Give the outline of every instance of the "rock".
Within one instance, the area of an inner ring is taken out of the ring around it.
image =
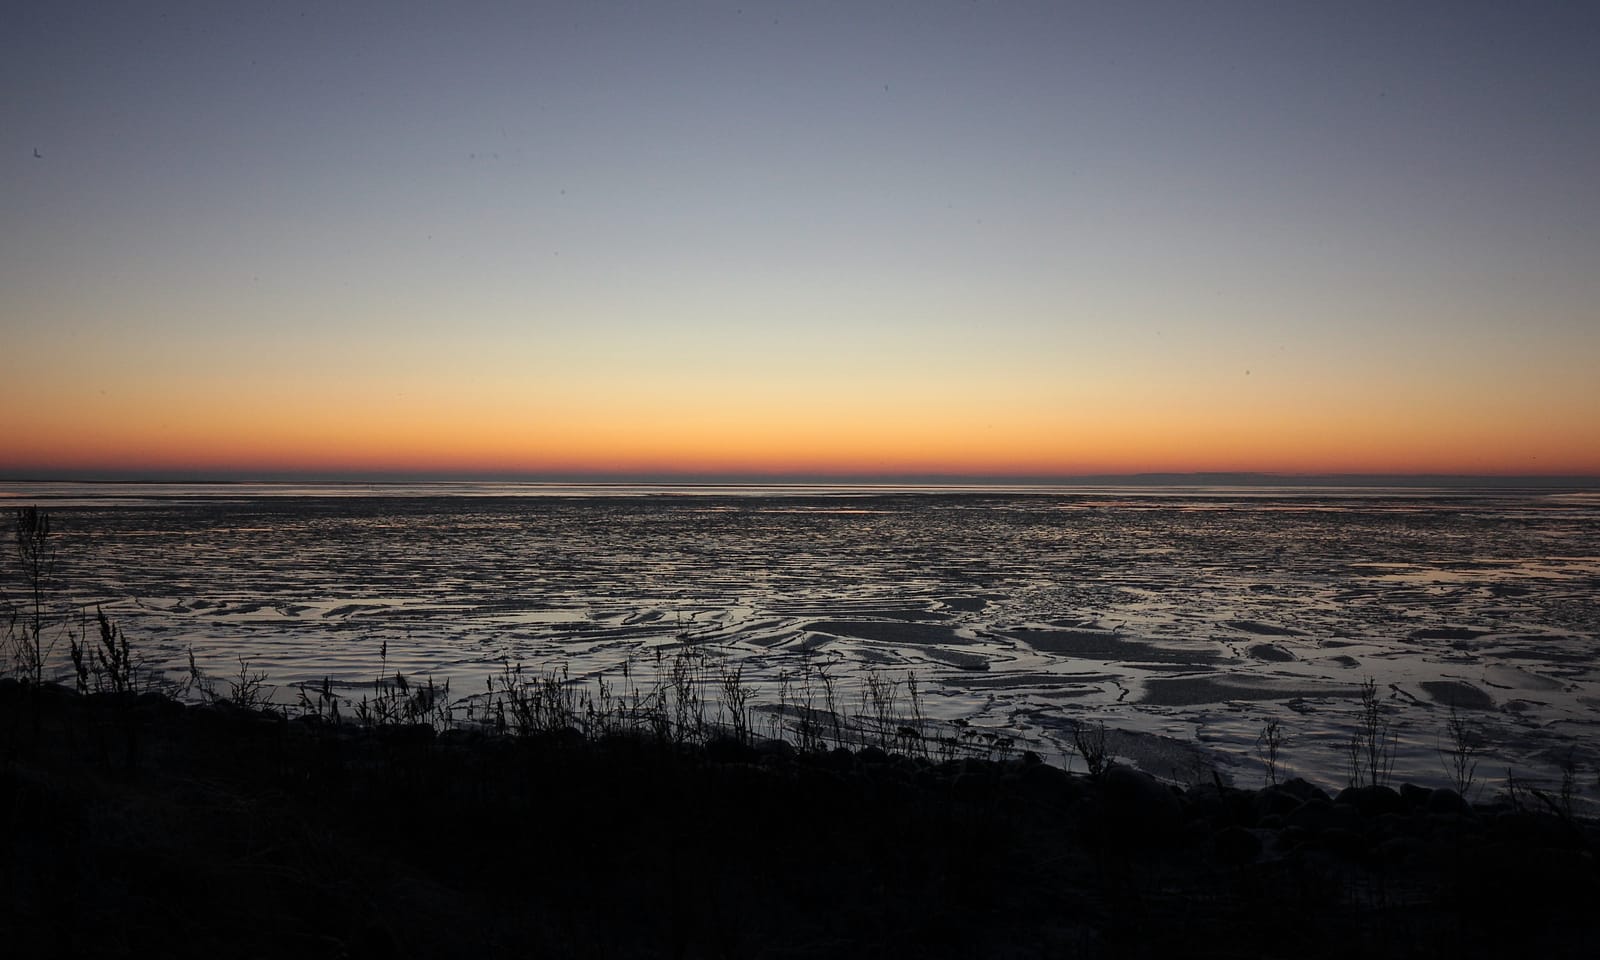
[[[1040,763],[1024,765],[1019,777],[1020,781],[1025,788],[1032,792],[1050,798],[1067,795],[1074,791],[1074,780],[1072,776],[1058,767]]]
[[[903,755],[892,755],[887,766],[887,770],[901,781],[909,783],[921,769],[914,759]]]
[[[1172,790],[1152,776],[1130,767],[1113,765],[1100,777],[1099,788],[1112,823],[1128,835],[1151,840],[1171,837],[1181,829],[1185,821],[1181,804]]]
[[[1423,842],[1415,838],[1406,836],[1396,836],[1382,841],[1373,848],[1374,853],[1380,861],[1394,865],[1404,864],[1417,860],[1425,854],[1426,846]]]
[[[588,740],[581,730],[572,726],[565,726],[558,729],[550,731],[545,735],[550,746],[560,749],[577,751],[585,749],[588,744]],[[427,727],[426,723],[411,726]],[[422,737],[421,731],[417,731],[415,736]],[[428,727],[430,734],[432,727]]]
[[[1323,789],[1302,779],[1297,777],[1276,785],[1275,789],[1279,790],[1297,798],[1303,802],[1314,799],[1327,800],[1331,799]]]
[[[841,746],[833,748],[825,757],[825,762],[829,768],[845,773],[853,771],[856,766],[856,758],[854,753],[847,748]]]
[[[1449,788],[1439,788],[1432,791],[1427,799],[1425,808],[1430,815],[1436,815],[1441,814],[1468,817],[1474,816],[1474,812],[1470,804],[1455,791]]]
[[[225,728],[234,723],[239,713],[238,708],[226,701],[217,701],[192,706],[186,710],[186,720],[194,726],[207,731]]]
[[[706,743],[705,752],[708,760],[718,763],[731,763],[750,762],[756,759],[756,751],[736,738],[729,736],[718,736]]]
[[[868,745],[860,749],[856,754],[856,758],[860,763],[869,764],[882,764],[888,762],[889,756],[883,749],[874,745]]]
[[[435,738],[435,731],[431,725],[424,723],[408,723],[385,726],[378,728],[383,741],[393,746],[415,746],[429,743]]]
[[[1366,837],[1358,830],[1343,828],[1330,828],[1317,834],[1314,842],[1316,847],[1349,859],[1363,859],[1368,855],[1370,847]]]
[[[988,777],[994,776],[997,767],[993,762],[983,759],[970,757],[959,761],[961,772]]]
[[[312,713],[292,717],[288,722],[291,728],[300,727],[310,730],[317,730],[334,723],[331,719],[323,715]],[[187,713],[193,707],[185,707],[183,712]]]
[[[1274,785],[1258,791],[1253,798],[1252,807],[1256,818],[1261,821],[1268,817],[1285,817],[1303,803],[1303,799],[1283,789],[1281,785]]]
[[[1255,821],[1254,804],[1256,797],[1255,792],[1231,787],[1225,787],[1215,792],[1221,803],[1225,822],[1245,827]]]
[[[1223,862],[1236,865],[1252,862],[1261,854],[1262,843],[1256,835],[1238,826],[1227,826],[1215,832],[1212,837],[1212,843],[1217,857]]]
[[[1304,828],[1286,826],[1275,834],[1272,845],[1274,850],[1286,854],[1296,851],[1312,838],[1312,834]]]
[[[1502,843],[1532,847],[1558,845],[1564,833],[1560,820],[1549,814],[1507,810],[1495,814],[1488,819],[1487,825],[1490,836]]]
[[[779,739],[766,739],[756,744],[754,749],[761,760],[777,762],[786,762],[792,760],[795,756],[795,748],[785,740]]]
[[[1370,819],[1371,826],[1380,836],[1392,838],[1417,838],[1423,830],[1420,822],[1408,814],[1386,813]]]
[[[951,794],[956,798],[965,801],[973,802],[987,799],[993,795],[993,779],[984,775],[964,772],[956,775],[950,783]]]
[[[473,748],[483,743],[486,739],[485,734],[479,730],[460,728],[454,728],[439,733],[436,738],[441,746],[462,749]]]
[[[1227,823],[1226,811],[1221,798],[1215,790],[1203,790],[1199,788],[1192,788],[1180,798],[1186,818],[1192,821],[1200,821],[1217,824]]]
[[[177,700],[154,691],[147,691],[136,696],[133,701],[131,712],[135,715],[148,720],[164,722],[183,716],[186,712],[185,706]]]
[[[83,695],[73,686],[47,681],[38,685],[33,685],[29,680],[24,680],[20,689],[25,693],[30,691],[40,700],[47,703],[64,702],[73,702],[83,699]]]
[[[1341,805],[1347,805],[1358,811],[1363,818],[1375,818],[1386,813],[1404,813],[1408,808],[1406,802],[1400,793],[1385,785],[1369,785],[1360,787],[1349,787],[1339,793],[1336,802]]]
[[[1399,792],[1408,809],[1417,809],[1424,806],[1431,792],[1430,789],[1405,782],[1400,788]]]
[[[1314,799],[1306,802],[1288,815],[1286,822],[1289,826],[1302,828],[1314,832],[1337,830],[1353,831],[1359,828],[1360,816],[1354,805],[1333,803],[1326,800]]]

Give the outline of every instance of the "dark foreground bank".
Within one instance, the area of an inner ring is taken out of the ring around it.
[[[1600,949],[1597,825],[1565,815],[1557,799],[1531,792],[1474,807],[1449,790],[1366,788],[1331,797],[1300,780],[1253,792],[1215,785],[1178,790],[1124,767],[1090,780],[1035,761],[933,763],[870,749],[798,756],[787,744],[722,741],[690,749],[635,736],[588,740],[575,733],[515,738],[413,726],[355,729],[215,704],[189,707],[158,695],[91,696],[0,681],[0,927],[6,956],[573,957],[1231,957],[1594,956]]]

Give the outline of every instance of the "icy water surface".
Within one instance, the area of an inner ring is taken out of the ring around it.
[[[761,488],[542,488],[536,497],[514,488],[415,486],[382,497],[362,488],[109,489],[0,490],[51,510],[60,535],[62,592],[74,603],[102,605],[152,663],[177,669],[191,647],[203,667],[226,675],[246,656],[292,701],[295,684],[330,680],[354,693],[374,680],[386,644],[388,669],[451,679],[453,692],[477,691],[507,662],[568,667],[575,678],[616,677],[625,659],[641,669],[687,641],[744,666],[760,705],[775,706],[780,676],[824,664],[838,680],[843,706],[856,705],[867,670],[898,679],[914,671],[928,717],[1010,737],[1058,762],[1071,751],[1070,723],[1104,720],[1116,751],[1156,774],[1186,781],[1213,766],[1246,786],[1262,779],[1256,737],[1275,718],[1289,736],[1281,759],[1290,774],[1342,786],[1362,680],[1375,679],[1399,740],[1394,778],[1443,784],[1444,728],[1450,703],[1487,739],[1477,778],[1495,787],[1508,769],[1551,782],[1570,751],[1592,796],[1600,747],[1600,500],[1591,495],[1481,491],[1144,488],[1030,491]]]

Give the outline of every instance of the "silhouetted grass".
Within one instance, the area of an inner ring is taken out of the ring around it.
[[[1592,855],[1596,826],[1577,818],[1505,805],[1446,806],[1453,792],[1362,786],[1332,799],[1300,780],[1252,791],[1217,785],[1180,790],[1123,767],[1080,778],[1032,759],[943,761],[868,747],[809,753],[713,736],[702,745],[635,727],[561,725],[582,715],[581,700],[529,706],[530,726],[505,732],[398,721],[365,726],[237,706],[226,700],[185,705],[157,693],[81,695],[50,684],[31,692],[12,679],[0,683],[0,723],[11,723],[36,691],[43,721],[39,736],[0,769],[7,884],[0,920],[29,950],[102,956],[157,944],[165,955],[449,956],[554,955],[693,956],[1117,956],[1190,951],[1197,941],[1228,955],[1336,956],[1472,955],[1478,945],[1526,938],[1552,949],[1600,933],[1580,904],[1600,893]]]

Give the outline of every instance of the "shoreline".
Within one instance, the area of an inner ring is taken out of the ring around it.
[[[1600,942],[1597,822],[1562,810],[1560,797],[1529,788],[1494,803],[1469,804],[1450,789],[1360,787],[1332,796],[1299,779],[1251,791],[1217,783],[1181,789],[1118,765],[1095,776],[1072,774],[1035,758],[933,760],[879,749],[801,751],[785,741],[719,736],[691,746],[638,733],[589,736],[568,727],[515,736],[407,723],[353,726],[218,703],[184,704],[161,694],[92,694],[0,681],[9,866],[0,917],[18,945],[102,957],[156,946],[171,955],[448,956],[1112,956],[1168,954],[1334,956],[1488,955],[1508,949],[1580,956]]]

